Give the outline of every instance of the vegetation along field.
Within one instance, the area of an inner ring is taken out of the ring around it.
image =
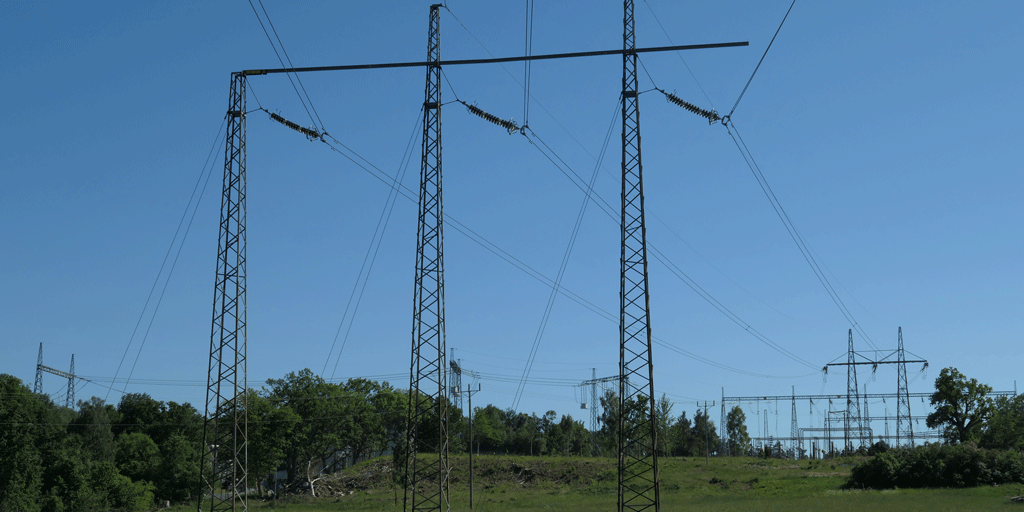
[[[663,398],[658,401],[657,420],[661,496],[664,510],[1009,510],[1024,506],[1009,499],[1024,494],[1024,396],[987,397],[991,388],[948,367],[936,379],[928,425],[944,431],[944,442],[911,447],[890,447],[880,441],[870,446],[831,450],[831,458],[809,459],[797,450],[752,446],[740,409],[729,412],[722,440],[713,421],[699,412],[694,418],[671,415],[672,404]],[[212,465],[200,457],[204,420],[192,405],[158,401],[145,394],[125,394],[115,406],[95,397],[72,408],[59,406],[8,374],[0,377],[0,511],[143,511],[170,504],[180,510],[194,510],[200,474],[212,475]],[[384,383],[360,379],[330,384],[306,370],[268,381],[260,391],[250,390],[247,402],[249,500],[253,510],[402,510],[401,468],[390,448],[403,445],[408,393]],[[592,432],[570,416],[528,414],[490,405],[474,408],[474,510],[614,510],[617,496],[616,433],[618,402],[610,392],[601,399],[600,429]],[[469,422],[460,409],[451,407],[450,501],[454,510],[470,509]],[[430,450],[419,448],[420,457],[430,457]]]
[[[1010,501],[1008,497],[1024,494],[1024,485],[1020,484],[959,489],[903,489],[865,490],[844,488],[853,465],[866,457],[847,457],[824,461],[801,461],[736,457],[711,458],[707,465],[704,458],[676,457],[661,460],[663,510],[787,511],[796,510],[850,511],[857,510],[957,511],[964,510],[1016,510],[1024,506]],[[504,456],[484,455],[474,459],[476,471],[473,510],[486,511],[513,510],[614,510],[616,497],[615,460],[606,458]],[[318,499],[306,493],[267,501],[250,500],[250,509],[299,512],[329,510],[402,510],[402,492],[390,484],[391,457],[382,457],[356,465],[317,483]],[[469,510],[468,455],[452,456],[452,510]],[[195,509],[181,506],[182,511]]]

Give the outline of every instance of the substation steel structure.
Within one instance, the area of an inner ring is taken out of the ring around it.
[[[790,437],[760,436],[751,438],[752,442],[756,440],[791,443],[790,449],[794,450],[807,438],[800,432],[841,432],[841,436],[827,436],[813,439],[823,439],[832,438],[836,440],[862,440],[874,437],[889,440],[896,436],[874,434],[869,426],[858,427],[849,422],[851,426],[847,427],[846,409],[830,411],[830,414],[844,416],[840,419],[828,418],[826,427],[797,427],[795,432],[791,426],[796,425],[795,419],[791,424]],[[794,393],[789,395],[727,396],[723,395],[722,410],[725,411],[727,405],[746,403],[791,401],[794,414],[796,410],[796,402],[807,400],[812,404],[816,401],[846,400],[847,395],[839,394],[798,395]],[[933,393],[864,393],[860,397],[865,400],[894,399],[909,402],[910,398],[930,399]],[[941,439],[941,433],[924,431],[915,433],[913,438],[897,438],[896,447],[901,439],[911,445],[916,441]],[[863,422],[896,420],[891,416],[862,416]],[[986,394],[991,397],[1008,396],[1016,396],[1016,391],[993,391]],[[902,423],[907,424],[927,418],[923,415],[913,416],[908,415],[901,418]],[[727,435],[723,426],[720,433],[723,437]],[[844,426],[831,426],[839,422]]]
[[[857,379],[856,366],[871,365],[873,373],[880,364],[897,364],[897,413],[896,417],[897,425],[896,445],[900,444],[901,440],[907,440],[911,446],[915,446],[915,439],[912,422],[908,419],[911,415],[906,364],[911,363],[922,363],[926,369],[929,361],[923,359],[913,360],[907,360],[903,342],[902,330],[901,325],[898,329],[898,348],[887,356],[880,359],[873,360],[854,350],[852,328],[848,332],[848,342],[847,361],[843,363],[829,363],[822,369],[826,374],[830,366],[847,366],[847,385],[845,426],[846,432],[853,430],[864,430]],[[852,449],[850,443],[853,439],[847,439],[845,449]],[[895,360],[889,359],[893,355],[897,356]]]
[[[43,344],[40,343],[35,377],[34,390],[34,394],[42,394],[42,375],[44,372],[53,374],[68,380],[66,396],[65,397],[65,408],[74,409],[75,403],[75,379],[77,378],[75,374],[74,353],[71,357],[70,368],[68,372],[61,371],[43,364]]]
[[[645,404],[628,432],[620,428],[618,510],[660,509],[656,452],[649,305],[637,80],[637,57],[639,53],[748,46],[742,42],[636,48],[632,0],[624,0],[624,40],[623,49],[483,59],[440,60],[440,3],[430,6],[427,60],[422,62],[389,63],[245,70],[231,73],[212,324],[202,460],[213,469],[208,480],[204,471],[198,510],[208,497],[211,511],[247,509],[246,347],[246,84],[249,77],[283,73],[412,67],[424,67],[427,73],[425,94],[410,376],[410,404],[406,437],[408,460],[405,481],[406,510],[449,510],[447,409],[449,405],[445,347],[441,125],[441,68],[446,65],[482,64],[611,55],[623,56],[623,160],[621,249],[619,400],[623,403],[636,400]],[[282,123],[311,138],[323,140],[322,134],[286,121]],[[436,416],[437,425],[424,425],[423,419]],[[432,455],[420,460],[419,446]]]
[[[596,375],[596,369],[592,369],[592,378],[581,382],[580,385],[582,391],[588,384],[590,387],[590,418],[591,444],[591,452],[592,456],[596,456],[599,452],[594,434],[598,429],[600,413],[597,405],[600,403],[598,389],[600,384],[601,389],[606,389],[602,384],[613,382],[617,383],[621,380],[619,375],[597,378]],[[586,405],[585,401],[581,405]]]

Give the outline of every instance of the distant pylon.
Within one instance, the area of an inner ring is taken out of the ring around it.
[[[451,347],[451,357],[449,361],[450,373],[450,394],[452,397],[452,405],[463,411],[463,400],[461,380],[462,374],[462,369],[460,364],[455,358],[455,349]]]
[[[75,389],[74,376],[75,372],[74,361],[74,354],[72,354],[68,380],[68,385],[66,403],[66,407],[73,410],[75,403]]]
[[[847,405],[847,411],[845,423],[847,449],[852,451],[853,445],[853,439],[849,433],[855,429],[859,438],[862,434],[863,427],[861,419],[859,399],[859,387],[857,382],[856,367],[856,361],[853,343],[852,329],[849,329],[848,342],[848,382]]]
[[[899,327],[898,334],[898,343],[897,356],[898,366],[898,381],[896,431],[896,446],[900,445],[901,440],[909,442],[910,446],[914,446],[913,428],[912,424],[906,366],[906,359],[901,327]]]
[[[42,394],[42,377],[43,355],[43,344],[40,342],[37,364],[34,389],[34,393],[38,394]]]
[[[591,395],[590,412],[590,424],[592,433],[598,430],[599,415],[598,410],[598,384],[596,378],[596,368],[592,368],[592,372],[591,387],[590,391]]]
[[[799,457],[798,451],[797,440],[799,431],[797,417],[797,409],[795,395],[795,384],[792,388],[792,399],[791,422],[790,438],[792,453],[794,459]]]
[[[731,453],[731,444],[727,442],[728,434],[726,426],[726,410],[724,396],[724,387],[722,387],[722,396],[719,428],[720,432],[719,439],[720,439],[719,450],[720,453],[727,453],[731,456],[736,454]]]

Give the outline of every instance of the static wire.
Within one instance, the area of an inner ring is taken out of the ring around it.
[[[207,184],[212,174],[213,167],[211,164],[211,160],[223,141],[222,132],[226,123],[227,117],[225,116],[215,134],[215,138],[195,185],[167,249],[159,269],[140,313],[137,321],[121,359],[115,372],[114,378],[116,379],[140,327],[164,270],[182,227],[195,198],[200,185],[203,181],[203,175],[208,173],[206,180]],[[147,336],[160,304],[166,287],[166,282],[152,314],[152,317],[146,331]],[[180,246],[171,267],[173,269],[180,251]],[[112,388],[108,388],[108,392],[104,397],[105,402],[109,397],[109,393]],[[138,354],[132,367],[132,374],[138,359]],[[196,211],[199,205],[197,200],[195,205]],[[188,233],[188,228],[186,228],[185,237]],[[200,192],[199,199],[204,195]],[[170,274],[166,278],[169,282]],[[193,210],[193,219],[196,214]],[[185,243],[182,237],[181,244]],[[204,183],[203,190],[207,187]],[[191,219],[188,226],[191,227]],[[146,341],[143,339],[143,346]],[[124,387],[127,388],[127,381]],[[141,355],[141,346],[139,351]]]
[[[344,311],[322,371],[320,376],[323,377],[346,318],[348,317],[348,325],[331,374],[331,380],[335,376],[338,365],[350,334],[364,293],[385,233],[390,220],[398,193],[398,189],[391,187],[389,192],[375,230],[368,247],[355,282]],[[408,143],[400,161],[395,183],[401,183],[408,169],[411,159],[413,141],[418,127],[420,115],[422,111],[422,107],[416,117]],[[347,316],[355,296],[355,303],[351,318]]]

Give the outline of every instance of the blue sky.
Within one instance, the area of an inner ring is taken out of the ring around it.
[[[82,398],[94,395],[117,401],[122,389],[201,406],[205,395],[222,150],[204,167],[212,147],[222,143],[230,71],[280,66],[248,2],[76,3],[0,2],[0,85],[7,100],[0,128],[0,341],[0,370],[31,384],[40,341],[46,365],[64,369],[74,353]],[[950,365],[1003,391],[1019,380],[1022,309],[1022,82],[1019,2],[865,2],[849,4],[798,2],[732,118],[779,199],[852,313],[877,347],[891,350],[902,325],[907,349],[932,363],[926,376],[911,367],[911,392],[928,392],[939,369]],[[338,328],[388,196],[389,187],[322,143],[309,141],[256,111],[248,119],[249,384],[308,367],[334,380],[367,375],[408,387],[416,205],[398,197],[339,361],[350,318]],[[651,91],[640,96],[649,242],[745,323],[817,367],[845,354],[849,325],[793,244],[723,126],[711,126]],[[527,138],[488,124],[454,102],[443,108],[445,213],[549,278],[556,274],[584,195]],[[699,297],[659,262],[650,262],[651,316],[655,337],[741,373],[712,366],[655,345],[655,387],[692,415],[695,401],[737,395],[845,392],[845,375],[836,369],[825,383],[821,373],[768,348]],[[478,403],[509,407],[539,326],[550,288],[450,228],[445,240],[448,345],[467,368],[483,373]],[[675,2],[652,0],[636,4],[638,47],[750,40],[750,47],[642,55],[641,91],[658,86],[702,107],[729,112],[785,13],[789,2]],[[533,64],[529,126],[574,172],[589,179],[611,122],[611,142],[594,186],[598,196],[618,205],[620,58],[600,57]],[[329,133],[390,176],[397,176],[411,136],[413,155],[402,183],[417,188],[423,69],[306,73],[301,80]],[[428,2],[263,2],[295,66],[423,60],[425,54]],[[519,410],[585,416],[572,383],[617,372],[617,325],[562,296],[557,297]],[[523,2],[451,2],[441,16],[443,59],[520,55],[525,47]],[[534,54],[621,48],[620,2],[537,2],[534,17]],[[568,265],[562,286],[609,312],[618,310],[618,226],[591,203]],[[523,65],[446,67],[443,101],[462,99],[502,118],[523,122]],[[252,77],[249,101],[303,125],[312,124],[286,77]],[[183,247],[175,233],[197,181],[211,168],[216,175],[205,188]],[[870,392],[895,392],[895,369],[860,374]],[[45,375],[44,390],[61,398],[61,378]],[[820,424],[803,406],[800,423]],[[775,419],[785,435],[788,406]]]

